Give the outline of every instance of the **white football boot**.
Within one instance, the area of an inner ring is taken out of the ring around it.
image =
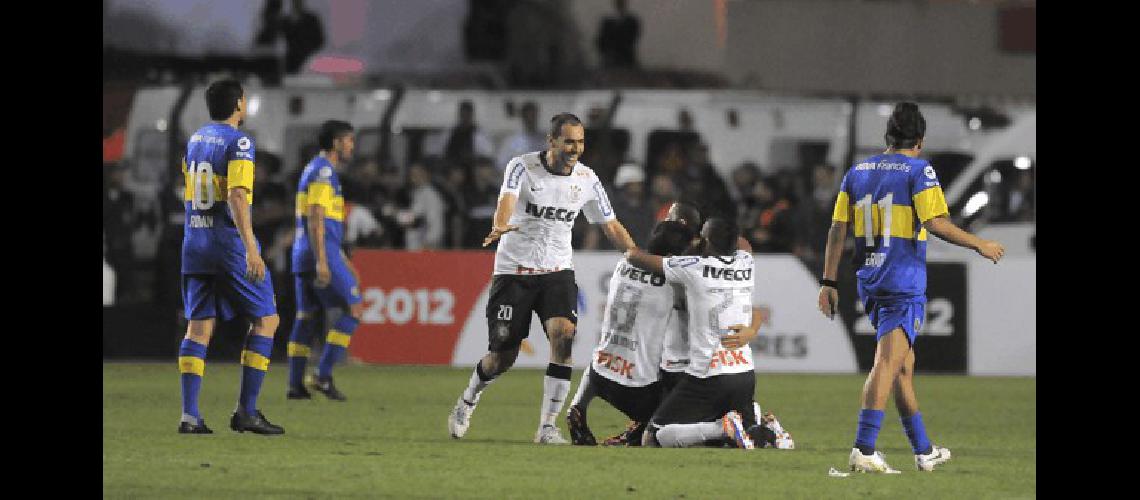
[[[550,444],[561,445],[570,443],[561,434],[559,428],[553,425],[544,425],[537,430],[534,440],[534,443],[541,444]]]
[[[950,450],[940,447],[936,445],[932,445],[932,450],[930,454],[926,455],[915,455],[915,464],[919,471],[933,471],[935,467],[950,460],[951,456]]]
[[[449,431],[451,436],[456,439],[462,438],[466,433],[470,424],[470,418],[476,407],[476,404],[469,404],[460,396],[455,406],[449,415],[448,422]]]
[[[901,472],[890,467],[886,462],[882,453],[877,450],[872,456],[866,456],[857,448],[853,448],[849,458],[849,465],[851,470],[864,473],[870,472],[871,473],[900,474]]]

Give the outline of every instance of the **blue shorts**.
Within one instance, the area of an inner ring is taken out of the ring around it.
[[[876,329],[876,342],[896,328],[903,327],[912,348],[925,319],[925,301],[911,300],[885,303],[877,302],[873,299],[868,299],[863,303],[871,323]]]
[[[337,255],[329,258],[330,275],[330,284],[323,288],[315,287],[316,271],[309,271],[295,274],[295,289],[297,309],[297,313],[313,313],[317,308],[327,309],[337,307],[350,307],[361,302],[362,298],[358,283],[353,274],[341,257]]]
[[[219,317],[223,320],[229,320],[239,314],[252,318],[258,318],[275,315],[277,312],[270,271],[266,268],[264,280],[259,283],[250,282],[244,275],[244,268],[239,271],[228,270],[213,274],[182,274],[182,292],[186,319],[195,320]]]

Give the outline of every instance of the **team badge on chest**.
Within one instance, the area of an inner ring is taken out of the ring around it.
[[[577,185],[570,185],[568,192],[568,196],[570,203],[578,203],[580,199],[581,195],[581,188]]]

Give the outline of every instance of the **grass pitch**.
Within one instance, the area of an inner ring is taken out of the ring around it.
[[[484,394],[465,439],[453,441],[448,434],[445,418],[471,373],[468,368],[341,366],[336,373],[338,386],[350,398],[346,403],[331,402],[315,392],[313,401],[286,401],[286,363],[272,364],[258,405],[270,420],[286,428],[285,436],[269,437],[231,432],[227,425],[238,391],[239,365],[208,361],[200,403],[203,415],[216,434],[203,436],[179,435],[180,389],[176,363],[105,363],[103,369],[103,497],[182,498],[689,498],[1030,498],[1036,496],[1036,379],[918,375],[915,385],[931,440],[952,450],[955,459],[931,474],[914,470],[912,453],[892,406],[877,444],[901,475],[828,477],[828,467],[844,470],[854,435],[863,375],[757,375],[757,401],[774,412],[796,441],[796,450],[668,449],[544,446],[531,444],[538,420],[543,371],[516,369],[499,378]],[[623,429],[626,419],[602,400],[593,401],[589,415],[591,427],[600,440]],[[581,371],[575,370],[572,391],[576,390]]]

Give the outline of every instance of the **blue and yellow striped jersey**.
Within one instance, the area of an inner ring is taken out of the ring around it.
[[[334,167],[325,157],[317,156],[305,167],[300,178],[296,199],[296,236],[292,251],[293,272],[297,273],[315,270],[315,258],[311,246],[307,228],[310,207],[316,205],[324,207],[324,230],[325,250],[330,259],[340,251],[344,231],[345,209],[342,187]]]
[[[247,202],[252,203],[255,150],[254,141],[249,135],[225,123],[210,123],[197,130],[190,138],[181,166],[185,181],[184,196],[186,207],[184,230],[182,273],[211,273],[217,271],[226,252],[245,251],[227,203],[228,189],[243,187],[247,190]]]
[[[859,296],[864,300],[870,298],[882,301],[913,299],[925,300],[927,231],[921,224],[935,217],[948,214],[946,201],[933,167],[925,160],[900,154],[882,154],[868,158],[849,169],[842,181],[833,213],[833,221],[850,222],[855,234],[855,262]]]

